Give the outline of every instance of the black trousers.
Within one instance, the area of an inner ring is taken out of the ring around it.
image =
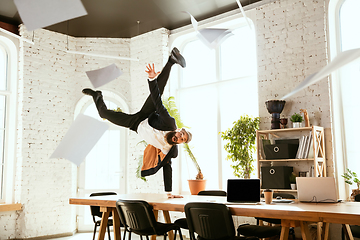
[[[133,114],[129,114],[121,112],[117,112],[112,110],[107,109],[102,96],[96,99],[94,97],[95,104],[101,118],[104,118],[117,125],[128,128],[136,132],[139,124],[148,117],[152,113],[156,110],[150,95],[149,95],[139,112]],[[161,96],[167,83],[170,73],[171,68],[174,63],[170,62],[170,56],[168,61],[157,78],[158,85]]]

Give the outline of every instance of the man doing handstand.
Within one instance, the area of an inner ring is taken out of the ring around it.
[[[174,48],[166,64],[161,72],[155,72],[154,64],[149,64],[145,71],[148,75],[148,83],[150,91],[150,95],[146,100],[140,111],[134,114],[128,114],[107,109],[101,91],[95,91],[88,88],[81,90],[84,94],[92,96],[98,111],[101,118],[104,118],[117,125],[128,128],[138,133],[148,144],[144,151],[143,164],[141,171],[141,176],[143,177],[155,174],[159,169],[163,168],[163,175],[165,191],[169,198],[182,197],[171,194],[172,188],[172,177],[171,158],[176,158],[178,154],[178,149],[177,144],[186,143],[190,142],[192,137],[191,133],[184,128],[178,129],[174,118],[170,116],[167,110],[162,104],[161,97],[169,77],[171,68],[175,64],[179,64],[184,68],[186,64],[185,60],[177,48]]]

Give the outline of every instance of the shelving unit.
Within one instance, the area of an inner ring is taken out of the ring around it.
[[[265,130],[258,130],[256,134],[257,150],[257,156],[258,176],[260,177],[261,166],[267,166],[284,165],[290,166],[297,165],[294,167],[294,171],[297,172],[296,167],[299,169],[304,165],[313,165],[313,176],[318,177],[326,177],[326,161],[325,150],[324,131],[324,127],[315,126],[310,127],[294,128],[279,129]],[[283,139],[289,139],[300,138],[305,135],[309,135],[312,134],[312,142],[310,146],[312,149],[313,155],[307,158],[303,159],[274,159],[268,160],[263,158],[264,154],[262,146],[262,139],[268,140]],[[286,189],[276,189],[276,191],[295,192],[297,190]]]

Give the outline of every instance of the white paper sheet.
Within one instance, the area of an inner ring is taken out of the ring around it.
[[[16,6],[20,16],[27,30],[30,31],[40,28],[46,27],[51,25],[81,16],[88,15],[81,1],[79,0],[13,0]]]
[[[318,72],[314,73],[309,76],[294,89],[294,90],[283,97],[280,99],[285,99],[289,97],[303,89],[311,85],[327,76],[333,72],[344,66],[349,63],[359,58],[360,58],[360,48],[356,49],[349,50],[342,52],[335,57],[328,65],[323,68]]]
[[[104,133],[108,128],[108,124],[104,122],[99,121],[91,117],[80,114],[78,116],[70,127],[60,143],[53,153],[50,158],[64,158],[70,161],[79,166]]]
[[[189,12],[185,11],[184,12],[190,15],[192,25],[195,31],[198,33],[197,36],[203,43],[211,49],[214,49],[218,47],[225,39],[233,34],[230,30],[226,29],[212,28],[205,28],[198,30],[198,23],[194,17],[189,13]]]
[[[250,29],[252,29],[251,26],[251,24],[250,24],[248,19],[245,14],[245,12],[239,0],[236,0],[237,3],[240,9],[242,14],[243,14],[243,16],[245,19]]]
[[[86,72],[87,75],[91,82],[94,87],[94,88],[98,88],[113,80],[122,75],[122,71],[114,64],[113,64],[106,67],[100,69],[89,71]]]

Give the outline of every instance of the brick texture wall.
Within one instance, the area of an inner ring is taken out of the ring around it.
[[[261,120],[260,129],[270,129],[271,123],[271,116],[266,109],[265,102],[272,99],[279,99],[291,91],[309,75],[318,71],[328,64],[326,8],[328,1],[308,0],[279,0],[258,8],[256,12],[256,20],[258,63],[259,108]],[[325,136],[327,167],[327,172],[330,177],[334,172],[332,145],[331,122],[330,89],[328,77],[310,86],[287,99],[281,117],[286,117],[289,119],[294,112],[300,113],[300,108],[307,109],[309,116],[311,125],[321,126],[325,128]],[[289,121],[288,126],[292,123]]]
[[[19,32],[28,39],[34,38],[35,46],[24,42],[20,49],[19,76],[19,106],[17,159],[16,166],[15,200],[23,204],[23,211],[4,213],[0,214],[0,239],[22,239],[73,232],[75,230],[74,209],[68,205],[68,198],[76,195],[77,168],[65,159],[48,159],[74,120],[74,110],[77,102],[82,96],[81,89],[91,86],[85,72],[107,66],[114,63],[125,73],[116,80],[100,88],[111,91],[122,97],[130,108],[130,112],[134,113],[141,107],[149,93],[147,86],[145,68],[146,64],[154,62],[159,71],[167,60],[169,52],[168,45],[168,30],[160,29],[129,39],[74,38],[45,30],[36,30],[34,34],[22,27]],[[256,22],[258,61],[258,71],[261,129],[269,129],[271,117],[265,107],[265,100],[278,99],[289,92],[301,82],[305,77],[326,65],[328,60],[326,28],[326,7],[328,0],[279,0],[256,9]],[[328,175],[334,173],[331,146],[331,127],[329,89],[329,80],[325,79],[288,98],[282,116],[288,117],[301,108],[307,109],[311,124],[323,126],[326,130]],[[142,154],[143,148],[136,144],[141,140],[135,133],[129,132],[128,141],[129,154],[127,168],[128,192],[163,192],[162,172],[148,178],[147,183],[135,177],[138,156]],[[65,52],[69,43],[69,50],[74,50],[136,58],[141,61],[124,61],[69,54]]]

